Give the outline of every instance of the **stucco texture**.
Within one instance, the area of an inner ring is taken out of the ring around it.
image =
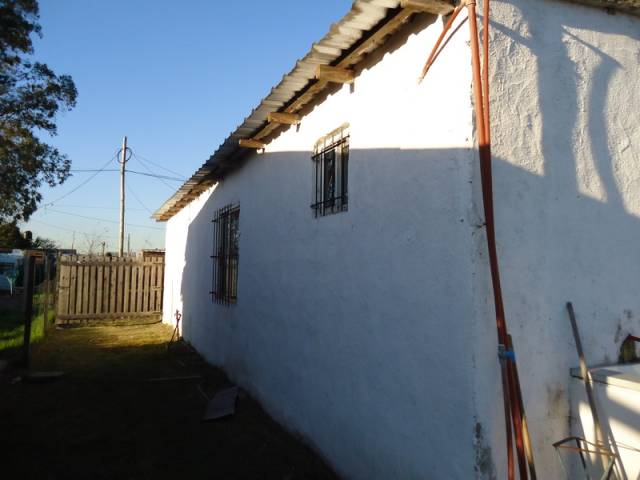
[[[498,249],[500,253],[507,319],[515,342],[525,403],[534,441],[539,478],[564,478],[551,444],[569,434],[569,368],[577,366],[578,360],[565,306],[567,301],[573,301],[588,364],[593,365],[617,361],[620,345],[628,333],[640,331],[640,297],[637,286],[640,279],[640,189],[640,77],[637,72],[640,58],[640,19],[622,14],[608,15],[601,10],[561,2],[513,0],[508,2],[493,1],[491,67],[494,179]],[[492,425],[492,441],[499,478],[505,478],[504,439],[499,373],[495,365],[496,334],[477,343],[478,370],[476,374],[479,416]],[[484,240],[478,235],[476,280],[477,332],[492,330],[493,315]],[[476,184],[475,207],[481,215],[481,201]]]
[[[165,321],[173,321],[167,312],[182,308],[185,337],[210,361],[223,367],[235,381],[255,395],[276,419],[305,438],[348,479],[433,478],[469,479],[474,475],[471,337],[468,329],[473,307],[470,294],[473,243],[470,234],[472,148],[470,99],[465,93],[449,103],[443,90],[469,91],[468,51],[462,34],[449,46],[452,55],[443,59],[427,80],[418,86],[418,74],[442,26],[439,22],[398,43],[360,72],[352,89],[345,85],[304,117],[299,129],[292,127],[237,171],[170,220],[167,227],[167,291]],[[344,123],[350,124],[349,211],[314,219],[310,206],[313,186],[311,155],[316,140]],[[214,304],[208,294],[211,289],[212,220],[215,209],[237,201],[240,205],[240,256],[237,306],[225,307]]]
[[[184,338],[256,397],[277,420],[306,439],[346,477],[357,479],[389,478],[482,479],[506,478],[505,440],[496,335],[472,113],[469,48],[463,27],[421,85],[415,80],[442,27],[442,19],[414,27],[414,34],[390,43],[387,54],[374,56],[357,75],[354,87],[341,87],[304,117],[299,128],[292,127],[168,222],[164,321],[171,322],[175,308],[184,312]],[[497,236],[508,325],[515,342],[523,392],[534,443],[539,479],[563,478],[551,444],[570,432],[569,368],[578,363],[564,304],[574,302],[589,364],[612,362],[626,333],[640,333],[639,256],[640,159],[640,20],[559,1],[492,1],[490,70]],[[315,141],[346,122],[350,131],[349,206],[346,212],[315,219],[310,208],[312,188],[311,152]],[[210,301],[214,210],[230,203],[240,203],[240,256],[237,305],[224,308]]]

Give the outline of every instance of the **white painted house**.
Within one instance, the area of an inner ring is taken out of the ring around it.
[[[416,80],[443,26],[443,17],[421,11],[421,6],[449,12],[445,0],[356,0],[348,13],[295,66],[194,175],[154,215],[167,223],[164,322],[173,323],[175,309],[183,313],[183,335],[195,348],[259,400],[275,419],[304,438],[345,477],[357,479],[442,479],[507,478],[502,401],[495,323],[478,168],[468,28],[461,28],[420,85]],[[612,10],[552,0],[492,1],[491,47],[492,129],[496,224],[507,319],[517,350],[521,381],[540,479],[564,478],[552,444],[581,423],[570,407],[570,368],[579,364],[564,304],[574,302],[589,365],[615,363],[625,334],[640,331],[640,50],[640,0],[595,0],[576,3],[610,5]],[[354,83],[325,82],[314,78],[318,64],[353,69]],[[271,112],[294,113],[269,120]],[[640,424],[627,426],[640,434]]]

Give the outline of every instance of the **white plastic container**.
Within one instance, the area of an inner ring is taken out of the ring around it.
[[[621,458],[622,468],[616,464],[616,478],[631,480],[640,480],[640,364],[627,364],[625,365],[615,365],[592,368],[591,372],[599,417],[606,435],[612,440],[611,447]],[[595,441],[593,418],[579,369],[571,369],[571,385],[570,390],[571,406],[572,434],[591,441]],[[573,461],[571,478],[583,479],[584,475],[579,463]]]

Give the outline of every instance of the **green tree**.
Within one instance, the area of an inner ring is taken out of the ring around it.
[[[9,248],[24,249],[29,248],[29,243],[18,227],[15,222],[0,223],[0,248]]]
[[[17,225],[16,222],[0,222],[0,248],[31,249],[44,249],[53,250],[58,248],[57,243],[50,239],[37,236],[34,240],[29,231],[23,233]]]
[[[57,135],[57,129],[55,121],[58,112],[71,110],[76,105],[77,91],[71,76],[65,75],[58,76],[45,64],[32,61],[33,48],[32,35],[42,36],[39,22],[39,9],[37,0],[0,0],[0,221],[9,223],[27,219],[36,209],[42,197],[38,190],[44,182],[50,186],[55,186],[65,181],[70,175],[70,161],[68,157],[40,139],[37,134]]]

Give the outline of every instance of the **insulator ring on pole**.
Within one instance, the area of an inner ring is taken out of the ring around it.
[[[117,162],[120,164],[125,163],[126,164],[130,159],[132,155],[132,151],[131,148],[127,147],[126,150],[128,156],[125,155],[125,158],[123,163],[122,158],[122,148],[119,149],[117,155]]]

